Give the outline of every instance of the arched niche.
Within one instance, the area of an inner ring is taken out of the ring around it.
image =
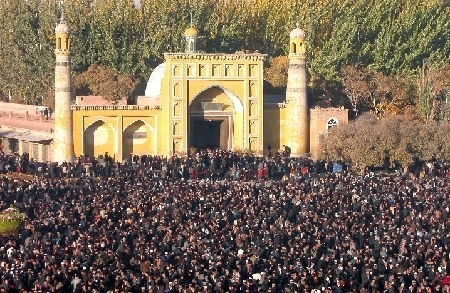
[[[291,51],[290,49],[291,53],[292,53],[296,54],[297,52],[297,46],[295,42],[292,42],[291,45]]]
[[[124,128],[122,139],[122,155],[124,160],[130,157],[130,154],[135,155],[150,154],[154,154],[155,147],[154,144],[155,140],[154,137],[155,129],[149,124],[141,120],[136,120]]]
[[[205,111],[203,107],[202,108],[202,103],[212,103],[223,104],[221,111],[230,111],[243,112],[243,105],[241,101],[238,96],[229,90],[219,85],[213,85],[204,89],[200,92],[194,96],[194,98],[190,101],[189,110],[191,112]]]
[[[84,155],[92,157],[97,157],[100,155],[104,156],[106,152],[111,156],[115,155],[116,136],[116,132],[113,127],[109,124],[102,120],[97,120],[91,124],[84,130],[83,137]]]

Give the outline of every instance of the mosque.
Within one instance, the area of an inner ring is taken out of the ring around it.
[[[56,40],[55,45],[55,106],[53,128],[50,133],[45,134],[47,138],[39,140],[36,131],[34,141],[15,132],[26,131],[32,126],[11,129],[14,119],[10,111],[8,119],[0,119],[1,130],[9,127],[7,134],[0,132],[1,141],[6,151],[12,151],[11,145],[16,145],[16,151],[29,152],[36,158],[61,163],[80,155],[97,156],[107,153],[119,160],[126,159],[132,154],[155,154],[168,155],[188,153],[194,148],[217,148],[263,154],[266,150],[288,149],[292,156],[319,156],[319,137],[330,128],[348,122],[348,110],[341,108],[308,108],[307,92],[305,32],[297,26],[290,32],[288,82],[285,96],[265,95],[263,88],[263,67],[268,55],[255,52],[238,52],[234,54],[202,53],[197,48],[199,33],[192,25],[185,32],[186,43],[184,52],[164,53],[164,62],[155,68],[148,81],[144,96],[136,97],[134,105],[129,105],[125,100],[112,103],[97,96],[77,97],[75,102],[71,100],[72,87],[71,82],[70,29],[62,19],[55,29]]]

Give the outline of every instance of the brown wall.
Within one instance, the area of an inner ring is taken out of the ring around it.
[[[320,154],[320,136],[327,133],[327,121],[333,118],[337,121],[339,125],[348,123],[348,109],[338,108],[316,108],[314,109],[310,109],[310,153],[313,158],[318,158]]]

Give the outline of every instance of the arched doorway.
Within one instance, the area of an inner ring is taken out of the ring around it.
[[[116,134],[113,128],[108,124],[102,120],[98,120],[86,128],[84,132],[84,155],[92,157],[97,157],[100,155],[104,156],[106,152],[111,156],[114,156],[115,152],[114,147],[116,144]]]
[[[123,133],[123,138],[122,153],[123,159],[129,158],[130,154],[136,155],[149,154],[154,154],[154,128],[141,120],[137,120],[126,127]]]
[[[189,127],[188,144],[189,148],[194,148],[231,149],[233,146],[233,126],[234,116],[233,112],[238,112],[238,115],[242,115],[242,104],[237,96],[221,86],[215,85],[205,89],[194,97],[189,106]]]
[[[231,142],[230,127],[231,119],[230,115],[190,115],[189,119],[190,131],[190,147],[200,149],[231,149]]]

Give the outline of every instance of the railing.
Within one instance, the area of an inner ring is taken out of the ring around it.
[[[1,111],[0,109],[0,118],[4,118],[7,117],[10,119],[20,120],[22,119],[26,121],[38,121],[42,123],[43,122],[52,122],[53,124],[53,117],[45,117],[39,114],[37,114],[33,112],[29,113],[28,111],[17,113],[19,112],[8,111],[10,112]]]
[[[73,105],[72,104],[71,109],[75,111],[89,111],[110,110],[162,110],[162,106],[153,106],[147,105],[143,106],[137,105],[107,105],[89,106],[85,106]]]

